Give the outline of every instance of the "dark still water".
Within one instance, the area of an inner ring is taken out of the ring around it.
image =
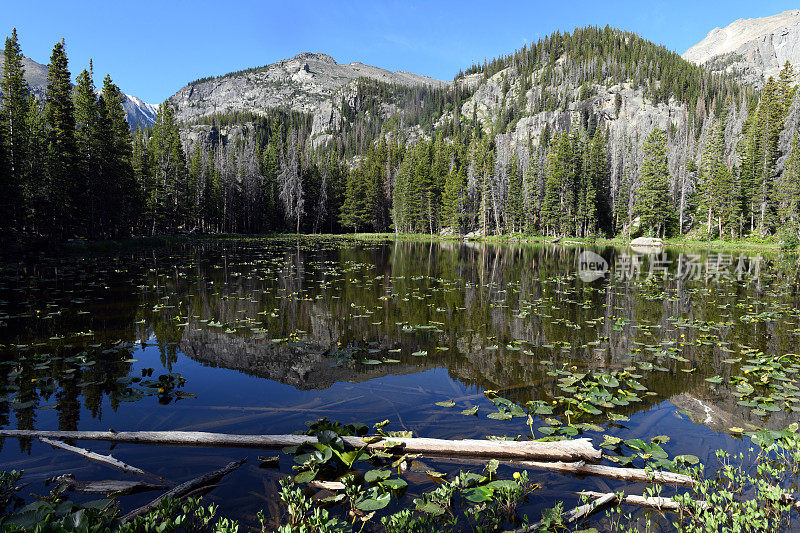
[[[450,438],[584,436],[600,445],[605,435],[648,441],[658,435],[669,457],[690,453],[713,468],[715,449],[744,450],[751,444],[737,432],[757,427],[781,428],[797,420],[800,401],[794,382],[799,345],[797,256],[673,249],[664,251],[552,246],[497,246],[448,242],[368,242],[321,238],[204,242],[146,251],[95,255],[3,257],[0,266],[0,427],[23,429],[193,430],[249,434],[286,433],[305,429],[305,421],[326,417],[343,423],[391,421],[388,429],[413,431],[415,436]],[[155,447],[125,444],[113,447],[114,457],[178,483],[246,456],[249,463],[224,480],[207,498],[220,504],[222,512],[250,524],[260,508],[279,521],[278,480],[292,473],[292,456],[282,455],[280,469],[259,468],[258,456],[278,453],[253,450]],[[125,474],[35,441],[4,440],[0,457],[3,469],[23,469],[30,484],[22,493],[46,493],[45,478],[69,472],[80,480],[129,479]],[[619,482],[530,471],[532,479],[542,485],[521,511],[538,520],[540,510],[564,499],[566,507],[578,501],[571,491],[621,489],[640,495],[642,488]],[[403,502],[435,486],[424,470],[452,472],[468,467],[424,457],[403,476],[409,483]],[[607,462],[643,466],[648,459],[624,449],[607,451]],[[124,511],[154,498],[155,492],[121,498]],[[79,442],[95,452],[110,453],[108,443]],[[521,416],[511,405],[523,406],[533,417]]]

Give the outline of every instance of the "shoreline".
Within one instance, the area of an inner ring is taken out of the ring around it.
[[[247,241],[258,241],[285,238],[326,239],[337,239],[370,242],[382,241],[455,242],[483,243],[497,245],[521,245],[596,246],[612,246],[616,247],[629,246],[632,239],[617,237],[596,239],[572,237],[563,237],[557,242],[553,242],[555,238],[532,235],[515,234],[465,237],[460,235],[443,235],[396,233],[371,233],[305,234],[283,233],[251,234],[221,233],[211,234],[182,235],[178,234],[127,238],[129,239],[91,241],[83,239],[76,239],[57,244],[41,242],[27,245],[18,243],[12,248],[20,252],[43,251],[53,251],[70,253],[81,252],[108,252],[172,246],[198,242]],[[760,250],[783,253],[791,253],[797,250],[784,250],[778,240],[766,239],[754,241],[746,239],[727,241],[705,241],[686,239],[667,238],[663,240],[663,248],[695,248],[725,250]]]

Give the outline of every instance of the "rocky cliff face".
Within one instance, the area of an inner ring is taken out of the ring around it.
[[[155,122],[157,106],[149,104],[134,96],[125,94],[126,99],[123,103],[126,113],[128,122],[133,130],[140,124],[144,127],[151,127]],[[29,85],[32,94],[37,98],[43,98],[46,92],[47,84],[48,67],[24,56],[23,63],[25,71],[25,78]],[[4,69],[4,58],[0,53],[0,76]]]
[[[514,145],[524,145],[530,135],[534,145],[538,143],[539,135],[546,124],[552,131],[564,131],[569,129],[570,122],[581,109],[586,108],[590,114],[598,118],[598,126],[608,126],[612,138],[618,133],[624,132],[642,138],[654,128],[668,129],[672,121],[676,123],[684,116],[685,108],[673,100],[655,105],[646,97],[642,88],[626,83],[612,86],[594,84],[590,86],[591,96],[580,99],[580,88],[565,88],[568,94],[559,95],[570,100],[569,104],[563,108],[528,115],[520,118],[510,136]],[[473,96],[464,103],[461,110],[462,119],[468,119],[474,115],[483,123],[485,131],[490,132],[492,121],[503,109],[502,87],[504,78],[512,80],[509,93],[515,94],[520,81],[514,72],[507,69],[494,75],[478,87]],[[543,97],[543,88],[539,85],[534,84],[525,95],[527,107],[531,107],[534,101]],[[619,112],[617,108],[617,94],[620,102]],[[539,76],[538,72],[532,75],[533,80]]]
[[[323,134],[340,119],[339,102],[351,96],[358,78],[367,78],[387,83],[411,86],[444,86],[446,82],[423,76],[400,71],[394,72],[360,63],[340,64],[327,54],[301,53],[295,57],[262,67],[239,72],[190,84],[183,88],[168,100],[176,107],[177,118],[186,123],[212,114],[236,111],[264,112],[271,108],[288,109],[313,115],[312,138]]]
[[[683,58],[699,65],[704,65],[712,70],[729,72],[740,76],[743,81],[761,86],[770,76],[776,76],[787,60],[800,67],[800,10],[796,9],[768,17],[737,20],[724,28],[717,28],[711,31],[705,39],[690,48],[683,54]]]

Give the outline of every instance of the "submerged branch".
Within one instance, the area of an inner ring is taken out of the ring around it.
[[[145,505],[134,510],[122,517],[122,521],[125,522],[137,517],[145,514],[157,508],[161,501],[166,498],[172,498],[179,499],[195,493],[200,489],[212,484],[238,468],[247,461],[242,459],[231,463],[222,468],[202,475],[177,486]]]
[[[149,473],[143,470],[125,463],[117,459],[110,455],[104,455],[65,443],[58,440],[54,440],[46,437],[39,437],[40,441],[53,447],[77,454],[91,461],[102,463],[119,469],[125,472],[132,473],[164,481],[169,481],[157,476]]]

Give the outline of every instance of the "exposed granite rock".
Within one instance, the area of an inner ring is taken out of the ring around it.
[[[794,65],[800,65],[800,10],[796,9],[768,17],[745,19],[739,19],[724,28],[715,28],[702,41],[688,49],[682,57],[687,60],[700,65],[704,65],[712,70],[730,72],[739,75],[744,82],[761,85],[771,76],[776,76],[787,60]]]
[[[187,85],[168,100],[176,107],[178,120],[190,122],[217,112],[244,111],[264,113],[271,108],[279,108],[313,114],[312,140],[319,142],[340,119],[339,105],[342,99],[349,100],[355,97],[355,83],[360,78],[367,78],[387,83],[413,86],[430,85],[443,87],[447,82],[402,71],[394,72],[361,63],[339,64],[330,55],[306,52],[273,64]],[[390,114],[392,110],[387,108],[386,113]]]

